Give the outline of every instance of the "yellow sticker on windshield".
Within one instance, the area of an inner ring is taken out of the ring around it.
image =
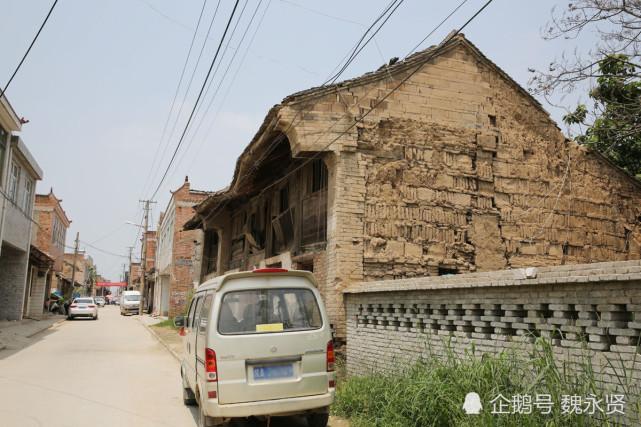
[[[281,323],[274,323],[270,324],[260,324],[256,325],[256,332],[272,332],[283,331],[283,324]]]

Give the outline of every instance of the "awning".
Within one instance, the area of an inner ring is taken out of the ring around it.
[[[95,287],[127,287],[129,283],[125,282],[97,282],[95,285]]]

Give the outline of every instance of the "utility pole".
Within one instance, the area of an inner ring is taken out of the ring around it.
[[[142,296],[141,301],[139,307],[139,315],[142,315],[144,311],[144,307],[146,304],[147,295],[146,288],[146,265],[147,259],[146,248],[149,216],[150,204],[156,202],[149,200],[141,200],[140,202],[144,203],[144,221],[143,232],[141,260],[141,278]]]
[[[132,252],[134,248],[133,246],[129,246],[128,248],[129,252],[129,273],[127,276],[127,283],[128,281],[127,290],[129,290],[132,286],[132,281],[131,277],[132,271]],[[124,274],[124,270],[123,268],[123,272]]]
[[[73,299],[73,295],[75,284],[76,261],[77,256],[79,247],[79,232],[77,232],[75,241],[74,252],[72,263],[71,285],[70,301],[71,300]]]

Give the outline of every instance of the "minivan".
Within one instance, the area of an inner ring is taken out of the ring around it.
[[[132,291],[123,291],[121,295],[122,301],[121,299],[120,310],[121,315],[132,314],[138,314],[140,305],[141,295],[139,291]]]
[[[312,273],[278,268],[264,268],[246,272],[232,273],[209,280],[199,286],[192,299],[186,316],[177,316],[174,321],[184,339],[184,353],[181,365],[183,400],[186,405],[199,405],[199,426],[215,426],[235,418],[305,415],[310,427],[326,427],[330,408],[335,396],[334,349],[330,324]]]

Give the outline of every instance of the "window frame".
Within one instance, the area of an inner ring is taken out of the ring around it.
[[[9,199],[17,205],[18,205],[19,185],[21,173],[21,169],[20,165],[13,161],[12,160],[10,168],[9,185],[8,191]]]
[[[306,332],[313,331],[318,331],[324,328],[325,324],[325,320],[319,304],[319,300],[313,290],[307,288],[295,287],[283,287],[281,288],[260,288],[236,290],[231,290],[224,293],[221,297],[216,322],[216,329],[218,334],[222,336],[233,336],[256,335],[266,335],[278,333]],[[280,331],[267,331],[261,332],[255,331],[233,332],[223,332],[220,330],[221,322],[222,308],[225,302],[226,297],[231,294],[237,294],[247,292],[268,292],[270,291],[278,291],[282,292],[291,291],[304,291],[308,292],[313,296],[320,323],[319,327],[300,328],[284,329]]]
[[[203,297],[203,303],[201,304],[199,322],[197,326],[197,335],[206,335],[207,324],[209,320],[207,318],[207,322],[203,328],[202,321],[204,314],[208,318],[211,313],[213,306],[213,298],[214,294],[210,292]],[[204,312],[207,307],[207,313]]]
[[[32,201],[34,190],[34,182],[30,177],[25,177],[24,182],[24,189],[22,197],[22,206],[21,206],[23,210],[27,215],[31,215],[32,205],[31,201]]]

